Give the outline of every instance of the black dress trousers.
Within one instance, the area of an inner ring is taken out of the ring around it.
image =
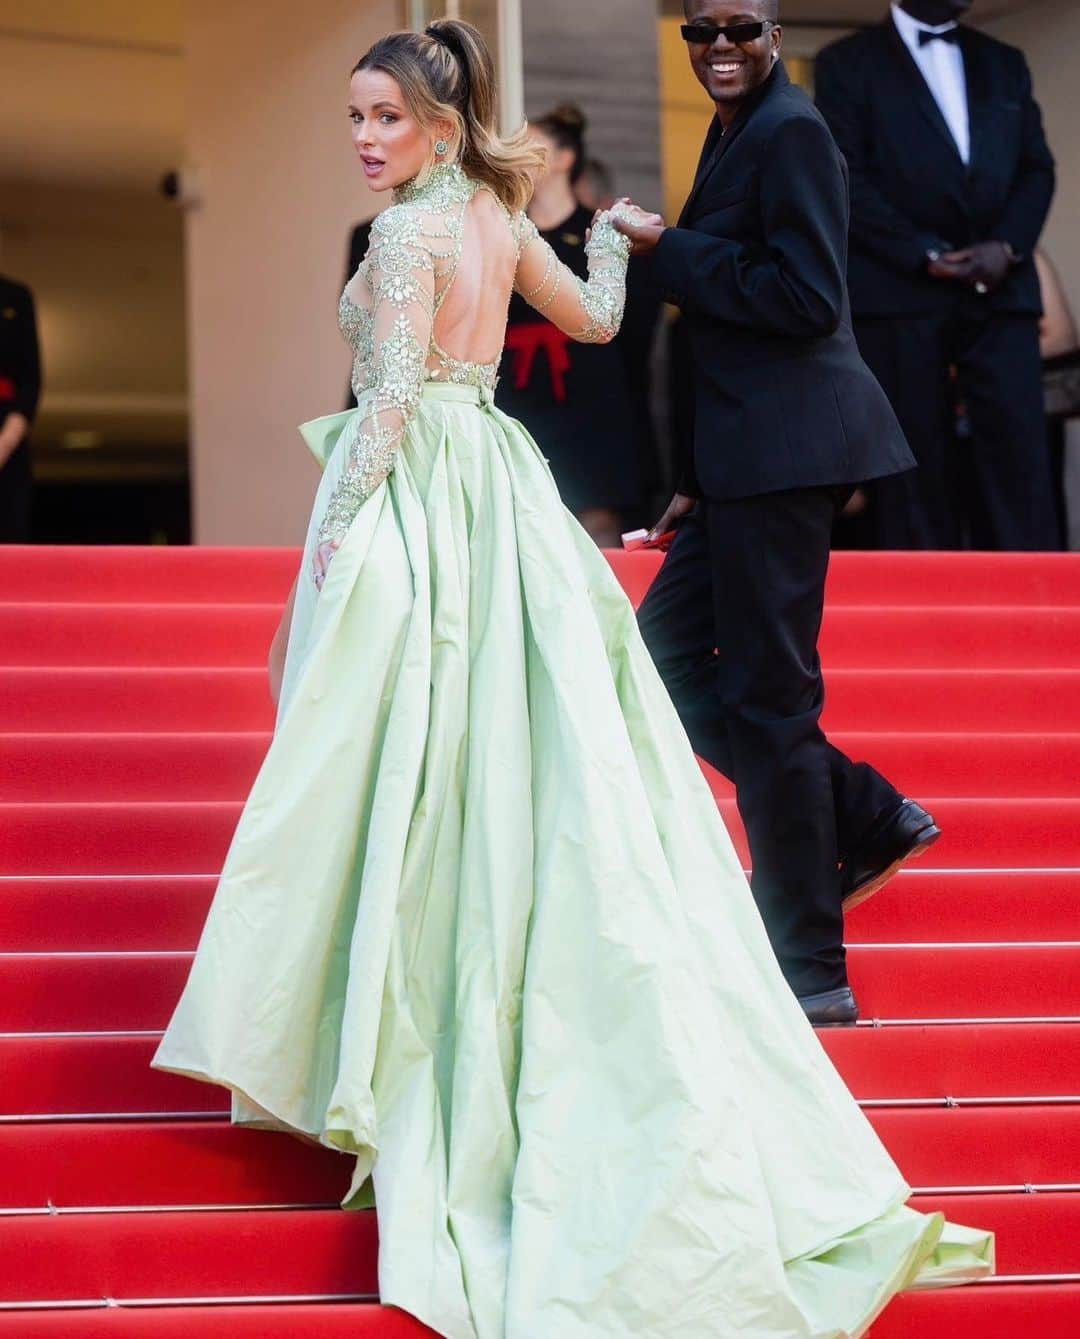
[[[881,815],[896,808],[903,797],[867,763],[856,764],[828,743],[819,725],[825,691],[817,649],[833,521],[850,494],[850,486],[822,486],[721,501],[702,501],[684,521],[665,562],[639,611],[639,626],[697,753],[734,782],[753,861],[752,888],[782,969],[796,994],[808,995],[846,985],[839,863]]]
[[[873,533],[879,549],[1053,550],[1061,547],[1062,538],[1047,446],[1037,319],[1034,315],[978,311],[979,298],[963,296],[948,313],[860,319],[855,325],[860,351],[889,397],[918,462],[919,469],[874,482],[870,487]],[[971,438],[961,446],[956,435],[956,403],[964,406]]]

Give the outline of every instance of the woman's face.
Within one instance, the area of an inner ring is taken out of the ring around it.
[[[397,81],[385,71],[371,69],[355,72],[350,82],[349,116],[352,140],[368,184],[375,192],[393,189],[417,177],[434,159],[433,145],[438,136],[436,130],[422,127],[410,113]]]

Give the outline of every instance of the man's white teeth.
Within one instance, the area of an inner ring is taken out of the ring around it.
[[[739,68],[739,61],[734,63],[718,64],[714,64],[710,67],[714,72],[723,73],[729,73],[733,72]]]

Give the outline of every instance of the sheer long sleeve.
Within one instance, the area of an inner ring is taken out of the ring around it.
[[[513,221],[519,249],[514,289],[538,312],[578,343],[607,343],[618,333],[625,306],[627,265],[630,249],[629,239],[615,228],[606,210],[597,219],[585,248],[588,261],[588,280],[583,280],[562,263],[525,214],[518,214]]]
[[[361,392],[344,472],[332,492],[318,534],[319,543],[343,538],[359,508],[389,474],[408,421],[414,415],[421,396],[433,324],[435,277],[434,260],[421,211],[407,205],[395,205],[378,217],[373,225],[367,272],[373,298],[374,342],[368,384]]]

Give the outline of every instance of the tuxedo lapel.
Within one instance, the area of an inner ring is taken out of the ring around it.
[[[886,43],[892,54],[895,65],[912,96],[915,107],[928,124],[942,137],[960,171],[964,171],[964,164],[955,140],[923,75],[890,16],[885,22]],[[967,64],[967,54],[965,50],[965,68]]]
[[[969,156],[969,171],[973,170],[980,159],[991,146],[988,135],[987,114],[990,101],[990,81],[984,58],[984,51],[978,43],[971,41],[969,30],[960,27],[960,46],[963,54],[968,107],[970,141]]]
[[[710,124],[699,159],[692,187],[678,219],[677,226],[683,226],[688,214],[700,191],[702,185],[711,170],[718,145],[722,144],[724,138],[723,129],[718,117],[714,115]]]

